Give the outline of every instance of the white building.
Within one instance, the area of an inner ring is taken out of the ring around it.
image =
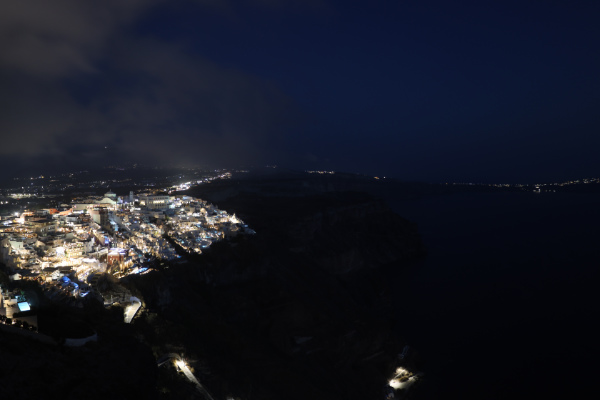
[[[170,202],[170,196],[166,195],[152,195],[144,194],[139,196],[140,205],[148,209],[168,209]]]

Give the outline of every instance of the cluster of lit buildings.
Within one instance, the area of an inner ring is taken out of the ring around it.
[[[466,183],[463,182],[459,183],[445,183],[445,185],[462,186],[485,186],[501,188],[518,188],[531,189],[538,192],[541,188],[548,187],[550,188],[555,187],[564,187],[576,185],[589,184],[600,184],[600,178],[583,178],[585,179],[572,180],[560,182],[537,183],[535,184],[509,183],[472,183],[474,182]]]
[[[391,377],[388,382],[388,385],[385,391],[385,400],[399,400],[407,397],[412,387],[422,378],[423,374],[419,372],[415,373],[411,360],[412,359],[411,354],[412,352],[409,346],[405,346],[402,352],[398,355],[397,366],[393,372]]]
[[[131,191],[128,196],[120,197],[109,191],[102,196],[73,199],[70,204],[62,204],[58,207],[5,215],[0,220],[0,261],[14,271],[10,279],[34,279],[44,282],[58,281],[63,277],[68,277],[74,282],[86,285],[101,273],[108,272],[118,277],[147,271],[146,262],[156,258],[164,260],[174,260],[180,257],[171,242],[175,242],[188,251],[200,253],[215,241],[242,233],[255,233],[239,219],[205,201],[187,196],[177,197],[159,193],[142,193],[135,196]],[[73,291],[76,296],[81,291]]]
[[[196,185],[200,185],[205,183],[209,183],[215,180],[222,179],[230,179],[232,176],[231,172],[227,171],[215,171],[216,175],[210,176],[204,176],[201,180],[189,181],[180,183],[173,185],[169,188],[169,194],[175,191],[184,191]],[[249,172],[247,171],[239,171],[242,172]]]

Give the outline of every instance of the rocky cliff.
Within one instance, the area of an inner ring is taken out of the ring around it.
[[[160,346],[160,340],[169,340],[172,347],[185,350],[192,359],[199,360],[211,372],[199,373],[199,377],[218,397],[237,396],[244,399],[376,399],[380,397],[394,359],[404,343],[392,333],[389,320],[389,296],[395,285],[386,279],[383,266],[402,268],[425,253],[415,225],[393,213],[383,202],[361,193],[345,192],[298,194],[296,190],[289,197],[283,189],[279,195],[262,195],[259,190],[243,190],[220,200],[218,207],[236,213],[258,233],[215,244],[200,257],[192,257],[187,265],[176,266],[129,281],[144,298],[148,309],[162,321],[164,333],[148,340]],[[143,318],[137,322],[149,330],[153,323]],[[212,200],[210,193],[198,193],[194,195]]]

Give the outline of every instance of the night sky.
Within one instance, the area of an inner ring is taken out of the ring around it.
[[[531,182],[600,176],[600,1],[459,1],[396,0],[359,2],[330,0],[200,0],[194,1],[124,0],[23,0],[0,3],[0,164],[5,174],[29,170],[104,166],[114,162],[222,167],[273,164],[298,169],[328,169],[434,182]]]

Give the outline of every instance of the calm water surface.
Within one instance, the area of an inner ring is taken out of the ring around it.
[[[597,332],[600,253],[600,195],[511,193],[447,194],[391,203],[395,211],[418,224],[429,251],[427,259],[408,273],[397,272],[395,296],[398,332],[419,350],[426,363],[427,382],[418,397],[429,399],[458,398],[488,399],[543,398],[567,398],[596,389],[599,340]]]

